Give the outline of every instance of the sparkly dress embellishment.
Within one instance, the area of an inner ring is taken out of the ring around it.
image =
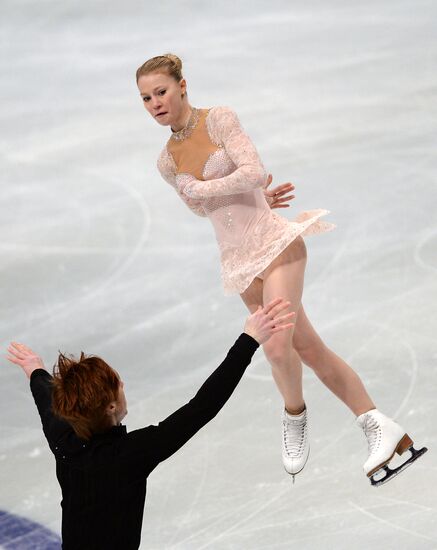
[[[192,108],[191,114],[185,127],[178,131],[172,131],[171,138],[176,141],[182,141],[187,138],[191,135],[199,120],[200,116],[200,110],[196,108]]]

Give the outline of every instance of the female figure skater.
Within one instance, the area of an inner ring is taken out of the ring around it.
[[[127,415],[127,402],[119,375],[101,358],[82,354],[79,361],[60,354],[53,377],[46,371],[42,359],[24,344],[11,343],[8,349],[10,361],[20,366],[30,380],[30,387],[41,418],[44,433],[56,460],[56,474],[62,490],[62,537],[64,550],[135,550],[139,547],[148,476],[160,462],[164,461],[178,450],[220,411],[235,389],[257,348],[272,336],[291,327],[292,314],[284,312],[289,303],[279,297],[247,318],[244,329],[222,363],[204,383],[193,399],[156,426],[150,426],[128,433],[120,421]]]
[[[258,303],[267,303],[275,296],[281,295],[290,302],[290,310],[296,311],[295,326],[275,335],[263,346],[275,381],[284,401],[282,440],[282,456],[285,470],[294,476],[304,468],[309,455],[308,416],[302,389],[302,362],[312,368],[321,381],[352,410],[368,441],[369,455],[363,469],[373,484],[384,482],[416,459],[424,450],[416,451],[410,438],[400,426],[377,410],[357,374],[345,362],[326,346],[312,326],[301,303],[306,259],[306,249],[302,236],[319,233],[332,229],[333,225],[320,220],[327,210],[303,211],[293,223],[271,211],[263,189],[269,182],[256,149],[242,128],[235,112],[225,106],[202,109],[193,108],[188,101],[186,82],[182,75],[182,63],[176,55],[169,54],[148,59],[137,71],[136,80],[145,109],[161,125],[170,126],[172,133],[158,160],[158,167],[164,179],[172,185],[181,198],[195,214],[209,217],[214,227],[221,254],[221,273],[226,294],[238,293],[250,311],[255,311]],[[396,453],[401,454],[409,448],[412,456],[398,469],[389,469],[388,464]]]

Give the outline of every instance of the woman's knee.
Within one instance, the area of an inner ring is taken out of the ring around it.
[[[291,356],[294,352],[292,345],[292,339],[291,335],[288,339],[284,338],[272,338],[267,342],[263,345],[264,352],[267,359],[272,366],[277,367],[285,366],[289,364]]]

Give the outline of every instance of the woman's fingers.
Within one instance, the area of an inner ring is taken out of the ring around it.
[[[290,183],[286,183],[275,187],[275,188],[268,191],[267,192],[269,196],[279,196],[284,194],[295,189],[294,185]]]
[[[276,188],[275,189],[276,194],[283,194],[287,192],[295,189],[295,187],[294,185],[290,183],[286,183],[281,185]]]
[[[295,195],[287,195],[289,196],[275,198],[275,202],[280,203],[287,201],[289,201],[295,198]]]

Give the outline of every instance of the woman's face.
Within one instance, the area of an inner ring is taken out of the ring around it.
[[[179,83],[172,77],[167,74],[159,72],[155,72],[141,76],[138,81],[138,86],[145,108],[158,123],[164,126],[170,125],[177,123],[182,114],[183,108],[183,96],[186,90],[186,83],[183,78]]]

